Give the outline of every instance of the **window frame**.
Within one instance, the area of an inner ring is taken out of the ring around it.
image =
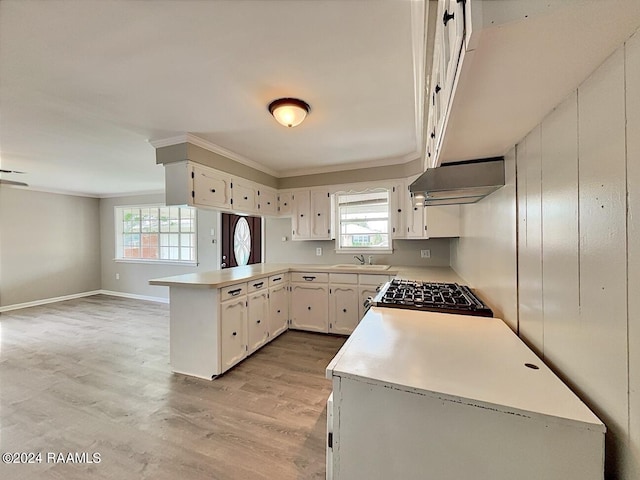
[[[367,187],[360,189],[341,190],[334,193],[333,196],[334,206],[333,211],[334,217],[335,245],[335,252],[338,254],[389,254],[393,253],[392,224],[392,214],[391,203],[392,201],[391,188],[382,187]],[[387,197],[387,214],[386,218],[387,224],[388,247],[378,248],[380,247],[368,247],[360,245],[356,247],[345,247],[341,246],[342,225],[340,211],[340,204],[339,197],[345,195],[355,195],[371,193],[381,193],[386,191]]]
[[[114,261],[120,263],[128,263],[151,264],[157,265],[162,264],[173,265],[194,266],[198,266],[198,213],[197,208],[179,205],[151,204],[118,205],[114,206],[114,233],[115,237],[114,254]],[[158,213],[165,208],[189,209],[193,211],[193,232],[182,233],[181,228],[181,222],[178,222],[178,232],[162,232],[158,225],[158,232],[150,232],[158,234],[158,241],[156,247],[158,250],[158,257],[160,257],[160,235],[163,233],[173,234],[178,237],[178,251],[181,251],[180,239],[181,235],[187,234],[192,235],[193,245],[189,247],[193,249],[193,260],[175,260],[160,258],[146,258],[124,257],[124,247],[125,243],[124,238],[125,233],[123,227],[123,214],[125,210],[132,209],[144,210],[145,209],[158,209]]]

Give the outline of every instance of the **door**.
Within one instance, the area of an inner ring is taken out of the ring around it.
[[[328,288],[327,284],[321,285],[292,284],[291,301],[291,328],[295,329],[327,333],[328,331]]]
[[[310,195],[310,191],[300,191],[302,192],[297,192],[292,196],[293,202],[292,231],[292,239],[307,239],[311,237],[311,223],[310,218],[311,212]]]
[[[359,302],[358,287],[353,285],[332,285],[330,296],[330,318],[329,333],[348,335],[352,333],[360,320],[358,304]]]
[[[243,265],[262,263],[261,250],[261,238],[262,234],[261,221],[261,217],[241,216],[233,214],[222,213],[221,244],[221,269]]]
[[[245,357],[247,349],[246,344],[246,329],[247,317],[246,296],[238,300],[232,300],[221,303],[220,311],[221,331],[221,371],[226,371]]]

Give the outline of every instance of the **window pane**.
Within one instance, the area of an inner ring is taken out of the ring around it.
[[[384,249],[389,248],[389,195],[387,191],[337,195],[339,230],[338,244],[340,248],[351,248],[358,249],[369,248]]]

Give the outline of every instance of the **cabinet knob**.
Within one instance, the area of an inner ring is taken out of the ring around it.
[[[347,312],[346,308],[342,310],[344,311],[342,312],[346,313]]]
[[[211,191],[211,193],[215,193],[216,191],[216,190],[212,188]]]
[[[272,204],[268,201],[267,204],[268,205]]]
[[[243,200],[248,200],[248,197],[246,196],[242,197],[245,199]]]
[[[308,310],[311,310],[311,306],[308,306]]]
[[[454,13],[449,13],[446,9],[443,16],[443,22],[445,26],[446,26],[449,21],[454,19]]]
[[[321,216],[321,213],[317,213],[317,216]]]
[[[281,310],[277,310],[277,313],[281,313]]]
[[[304,217],[304,214],[300,214],[300,217]]]
[[[434,90],[436,94],[440,92],[441,90],[441,88],[439,84],[437,84],[434,89]]]
[[[258,324],[262,323],[260,322],[262,321],[258,319],[256,322]]]
[[[238,333],[234,331],[232,334],[234,336],[238,335],[236,334]]]
[[[432,132],[430,135],[430,136],[432,139],[435,138],[435,132]]]
[[[285,201],[284,206],[287,206],[287,203]]]
[[[402,209],[398,209],[398,213],[401,213],[402,211]]]

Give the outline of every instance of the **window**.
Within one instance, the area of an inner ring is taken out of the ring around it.
[[[365,251],[391,251],[389,217],[389,192],[385,189],[352,193],[336,193],[336,202],[338,226],[337,251],[348,252]]]
[[[127,206],[125,207],[115,207],[116,239],[116,260],[122,260],[162,262],[196,263],[196,210],[189,207],[141,206]]]

